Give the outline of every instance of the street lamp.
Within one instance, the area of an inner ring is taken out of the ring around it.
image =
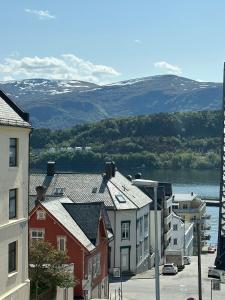
[[[153,187],[154,189],[154,212],[155,232],[155,282],[156,296],[156,300],[160,300],[160,291],[159,272],[159,259],[158,240],[158,227],[157,208],[157,194],[158,182],[156,181],[141,179],[134,179],[136,180],[132,180],[133,185],[134,185],[141,188]]]

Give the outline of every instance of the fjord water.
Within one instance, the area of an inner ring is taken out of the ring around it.
[[[173,192],[176,193],[189,193],[193,192],[197,194],[203,198],[206,197],[219,198],[219,189],[220,177],[219,170],[149,170],[143,169],[145,170],[138,170],[143,174],[143,178],[165,182],[172,182]],[[211,219],[206,221],[211,225],[210,235],[211,239],[207,243],[215,244],[217,243],[218,223],[218,207],[207,207],[207,213],[211,215]]]

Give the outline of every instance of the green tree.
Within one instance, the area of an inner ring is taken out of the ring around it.
[[[37,241],[30,246],[29,255],[29,260],[30,266],[29,270],[31,282],[31,290],[35,292],[35,299],[38,299],[38,294],[44,290],[51,290],[54,296],[57,286],[67,288],[75,286],[76,282],[72,274],[68,270],[65,264],[68,260],[68,257],[64,251],[60,251],[53,247],[50,243],[42,241]],[[31,295],[32,298],[32,292]]]

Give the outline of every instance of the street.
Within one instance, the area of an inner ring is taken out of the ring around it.
[[[197,257],[193,255],[191,265],[186,265],[184,270],[180,272],[176,275],[160,275],[160,300],[185,300],[189,297],[193,297],[198,299],[198,280]],[[123,281],[123,300],[150,300],[155,299],[155,279],[137,279],[137,276]],[[202,300],[211,300],[211,279],[208,278],[208,266],[209,266],[214,264],[215,256],[214,254],[206,254],[201,256],[202,260]],[[225,284],[221,284],[221,291],[213,291],[212,298],[216,300],[225,299]],[[110,283],[111,300],[115,299],[115,289],[118,289],[120,286],[120,281],[115,283]],[[118,294],[116,300],[119,300]]]

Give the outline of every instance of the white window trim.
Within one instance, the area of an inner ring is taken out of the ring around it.
[[[44,240],[45,236],[45,229],[43,228],[31,228],[30,231],[30,237],[31,245],[33,241],[38,240]],[[37,235],[36,237],[34,236],[33,235],[34,232],[39,232],[39,233],[41,232],[42,233],[42,237],[41,237]]]
[[[63,251],[66,251],[67,247],[67,237],[63,235],[58,235],[57,238],[57,246],[58,250]],[[60,248],[60,240],[63,240],[64,242],[64,249],[62,250]]]
[[[46,212],[43,210],[38,209],[36,212],[37,220],[45,220],[46,218]]]

